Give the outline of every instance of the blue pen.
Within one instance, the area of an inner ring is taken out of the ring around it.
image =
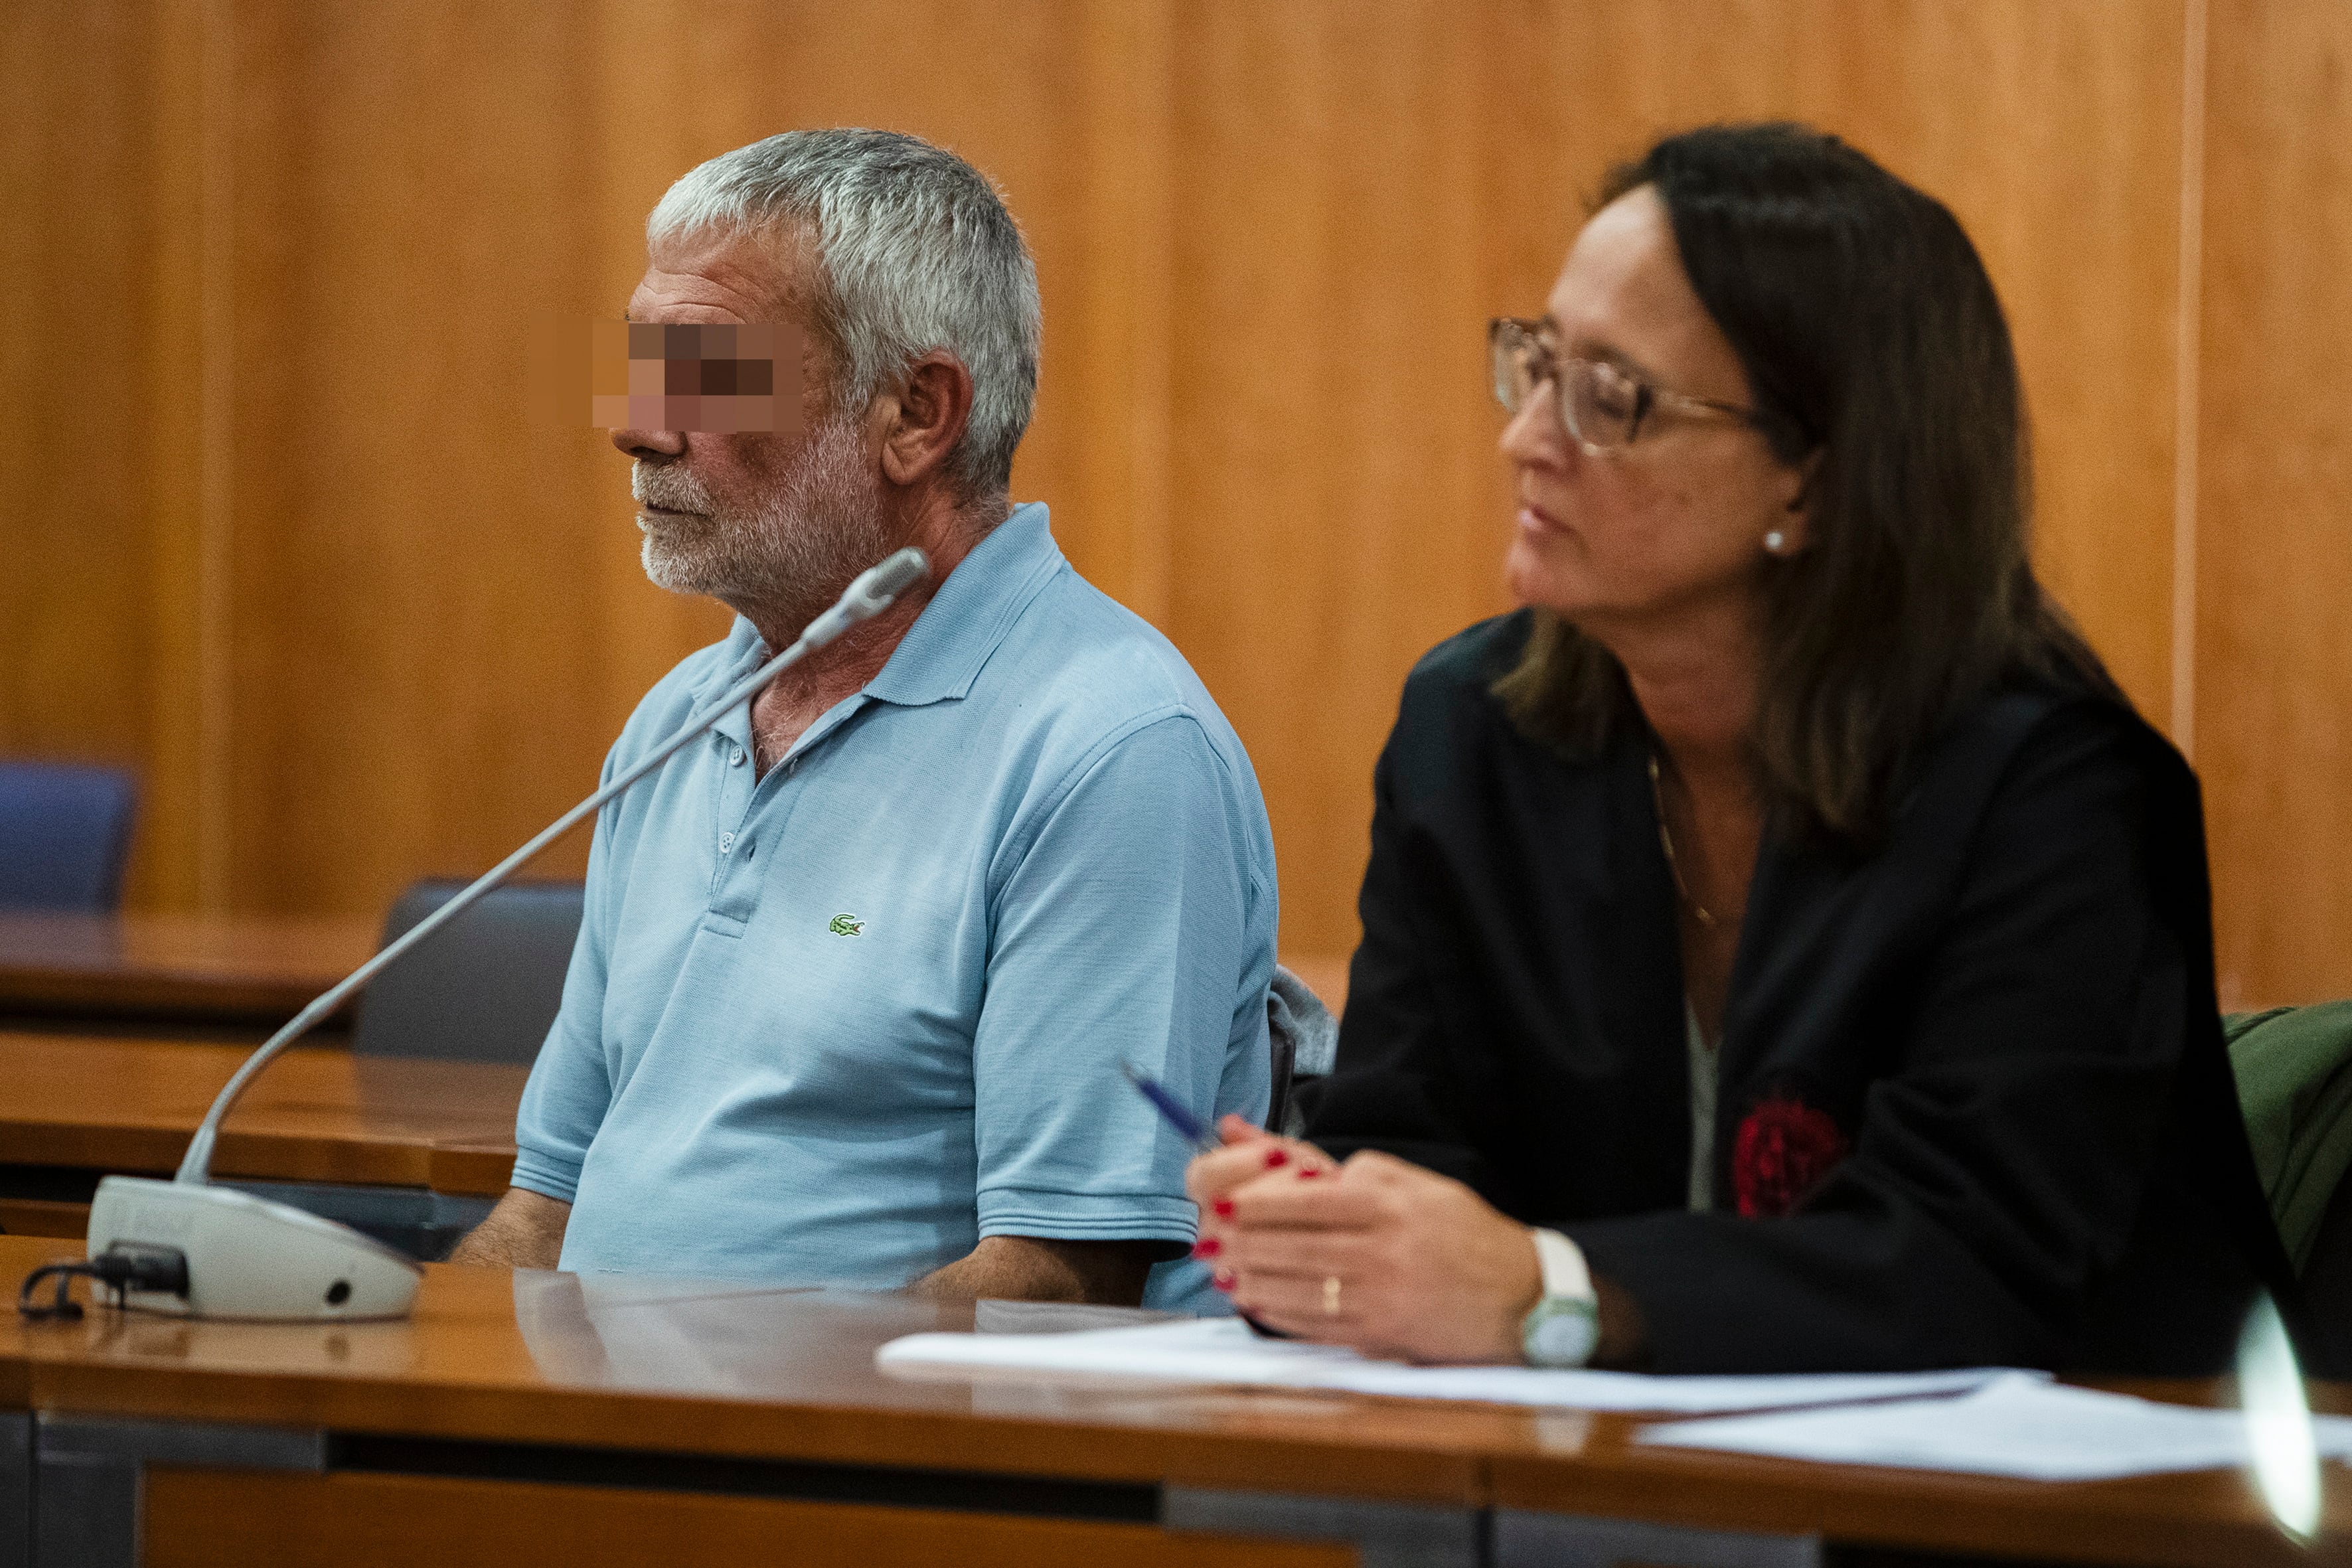
[[[1201,1152],[1213,1152],[1223,1147],[1222,1139],[1159,1082],[1129,1060],[1121,1059],[1121,1071],[1130,1083],[1189,1143]]]
[[[1123,1059],[1119,1065],[1125,1077],[1177,1131],[1200,1152],[1214,1152],[1224,1146],[1221,1138],[1159,1082],[1129,1061]],[[1265,1323],[1245,1311],[1238,1314],[1250,1329],[1263,1337],[1288,1340],[1295,1336]]]

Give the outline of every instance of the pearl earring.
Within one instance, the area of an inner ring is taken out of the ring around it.
[[[1778,530],[1768,532],[1764,537],[1763,543],[1768,552],[1778,554],[1781,552],[1784,547],[1784,535]]]

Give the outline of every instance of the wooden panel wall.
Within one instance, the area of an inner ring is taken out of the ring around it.
[[[1601,171],[1659,131],[1706,119],[1792,114],[1842,132],[1951,203],[1976,237],[2012,313],[2041,441],[2040,561],[2137,700],[2188,735],[2210,782],[2226,979],[2247,1001],[2352,992],[2352,767],[2341,725],[2352,677],[2324,611],[2347,574],[2326,344],[2313,301],[2344,315],[2344,14],[2330,1],[2014,0],[914,0],[891,5],[517,3],[491,30],[455,0],[320,8],[285,0],[170,0],[149,11],[37,0],[1,17],[0,280],[28,318],[0,338],[0,407],[37,436],[0,456],[0,748],[137,761],[151,790],[133,894],[153,907],[370,911],[415,874],[477,868],[587,787],[609,735],[659,670],[724,625],[713,607],[661,595],[637,571],[623,463],[595,435],[522,419],[524,322],[532,310],[610,313],[635,278],[643,212],[698,158],[793,124],[886,123],[952,144],[999,180],[1037,250],[1047,312],[1045,382],[1016,488],[1046,501],[1079,568],[1167,630],[1195,662],[1250,744],[1275,816],[1290,948],[1350,944],[1372,759],[1417,653],[1503,602],[1506,484],[1480,373],[1483,321],[1540,300]],[[2287,552],[2319,567],[2283,596],[2263,574]],[[2184,319],[2208,354],[2180,374]],[[2211,50],[2210,124],[2194,112]]]
[[[2205,783],[2215,875],[2219,980],[2226,1005],[2352,994],[2352,7],[2335,0],[2229,0],[2210,13],[2201,337],[2200,503],[2197,515],[2196,755]]]

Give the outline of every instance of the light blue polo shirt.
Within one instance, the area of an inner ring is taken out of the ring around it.
[[[601,812],[591,852],[584,917],[560,1008],[520,1104],[514,1184],[572,1204],[562,1268],[897,1288],[966,1255],[987,1235],[1190,1242],[1196,1216],[1181,1188],[1189,1150],[1119,1076],[1122,1057],[1155,1073],[1200,1113],[1263,1117],[1270,1096],[1265,993],[1276,958],[1276,874],[1265,809],[1244,748],[1178,651],[1156,631],[1075,574],[1036,504],[1018,508],[955,569],[867,688],[824,714],[766,776],[754,781],[747,705]],[[686,658],[640,704],[607,759],[610,778],[769,655],[741,619],[726,640]],[[1147,1302],[1220,1310],[1202,1266],[1181,1259],[1155,1268]]]

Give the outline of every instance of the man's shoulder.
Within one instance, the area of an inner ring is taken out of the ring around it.
[[[1214,750],[1230,757],[1240,752],[1240,742],[1218,706],[1181,651],[1149,621],[1112,598],[1066,564],[1026,607],[982,675],[982,683],[1019,700],[1019,722],[1060,732],[1074,743],[1107,738],[1158,720],[1181,717],[1198,725]]]

